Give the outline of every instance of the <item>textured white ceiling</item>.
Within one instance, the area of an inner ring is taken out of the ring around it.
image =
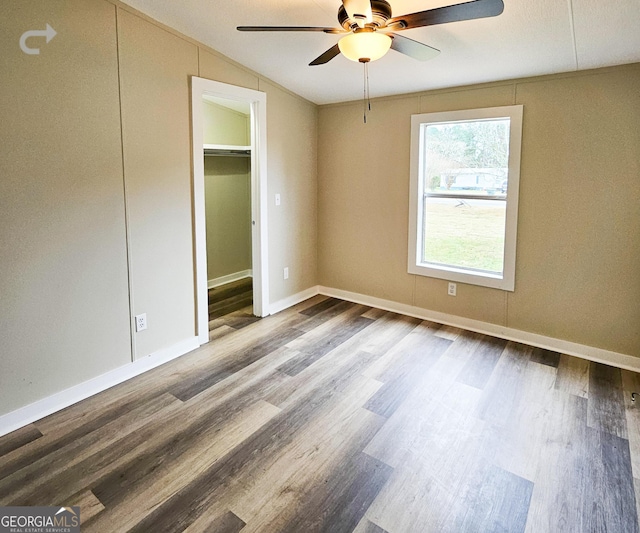
[[[374,97],[528,76],[593,68],[640,61],[640,0],[504,0],[505,12],[497,17],[408,30],[401,34],[442,50],[438,57],[428,62],[420,62],[393,51],[369,66],[371,93]],[[203,43],[313,102],[321,104],[359,99],[362,95],[362,66],[339,56],[326,65],[309,67],[308,63],[337,42],[339,36],[320,33],[242,33],[235,30],[237,25],[277,25],[338,26],[336,18],[340,0],[158,0],[124,0],[127,4]],[[437,0],[390,0],[394,16],[460,2]]]

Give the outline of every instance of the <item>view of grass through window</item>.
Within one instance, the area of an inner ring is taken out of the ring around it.
[[[505,228],[505,202],[482,200],[466,200],[462,203],[455,199],[426,198],[426,224],[424,254],[424,260],[427,262],[494,272],[502,272]]]
[[[509,120],[505,119],[484,120],[427,125],[423,138],[425,143],[424,180],[424,227],[423,262],[498,273],[503,272],[506,214],[506,193],[508,185],[508,164]]]

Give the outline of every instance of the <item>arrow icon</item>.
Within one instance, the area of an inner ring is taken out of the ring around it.
[[[46,43],[48,43],[56,36],[57,32],[47,23],[46,30],[35,30],[25,31],[20,38],[20,47],[22,51],[26,54],[33,55],[37,55],[41,52],[39,48],[31,48],[27,46],[26,42],[28,38],[35,37],[46,37]]]

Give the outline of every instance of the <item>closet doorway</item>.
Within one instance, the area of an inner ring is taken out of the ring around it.
[[[260,317],[268,315],[266,203],[266,94],[193,76],[192,84],[193,165],[194,169],[194,211],[196,266],[197,333],[200,345],[209,341],[209,313],[250,304],[251,296],[253,314]],[[209,296],[225,302],[209,302]]]

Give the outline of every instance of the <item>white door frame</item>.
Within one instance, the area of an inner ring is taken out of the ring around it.
[[[253,304],[253,313],[261,317],[268,315],[269,294],[268,290],[267,193],[266,97],[266,93],[192,76],[191,81],[192,91],[191,95],[193,142],[193,170],[194,174],[193,187],[196,283],[197,334],[200,345],[209,342],[208,317],[208,303],[205,200],[203,145],[204,141],[203,106],[203,96],[206,95],[249,103],[251,108],[251,192],[252,238]]]

